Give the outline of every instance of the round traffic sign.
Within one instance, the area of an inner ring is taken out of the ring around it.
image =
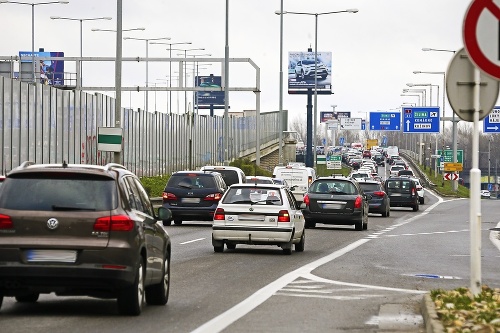
[[[456,115],[462,120],[470,122],[474,122],[474,80],[474,72],[476,68],[471,62],[463,47],[462,49],[456,52],[446,72],[446,91],[449,102]],[[480,101],[479,120],[485,118],[492,110],[498,98],[500,86],[499,81],[480,71],[480,90],[479,97]]]
[[[466,13],[463,24],[463,39],[465,48],[470,57],[471,61],[480,69],[485,73],[500,81],[500,58],[499,54],[500,46],[500,29],[499,25],[500,15],[500,8],[495,4],[493,0],[473,0]]]

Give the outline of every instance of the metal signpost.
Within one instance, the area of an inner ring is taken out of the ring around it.
[[[470,220],[471,251],[470,255],[471,271],[470,289],[474,296],[481,292],[481,218],[480,190],[481,172],[479,168],[479,123],[480,117],[484,118],[492,109],[498,97],[499,87],[498,81],[493,82],[482,76],[480,70],[488,74],[489,78],[500,79],[500,60],[498,54],[500,47],[500,38],[492,38],[492,32],[499,31],[500,10],[493,0],[476,0],[471,2],[464,19],[462,32],[466,53],[462,50],[455,54],[452,64],[462,58],[462,72],[468,69],[468,75],[464,75],[466,79],[447,81],[448,98],[456,114],[460,117],[465,112],[474,124],[472,146],[472,168],[470,172]],[[467,110],[459,109],[457,105],[462,98],[468,100],[468,105],[473,107]],[[461,95],[457,96],[450,95],[450,87],[460,91]],[[494,104],[488,104],[483,95],[491,95]],[[460,85],[465,83],[467,89],[460,89]],[[476,67],[470,65],[469,56]],[[463,61],[465,57],[468,63]]]
[[[400,131],[401,127],[401,114],[398,112],[385,113],[381,112],[370,112],[369,115],[370,130],[385,131]]]

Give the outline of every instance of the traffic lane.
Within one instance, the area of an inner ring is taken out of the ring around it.
[[[143,332],[189,332],[234,306],[254,293],[282,276],[349,244],[367,235],[369,231],[355,231],[351,228],[331,228],[327,226],[315,229],[306,229],[306,248],[304,253],[293,252],[291,256],[283,255],[281,248],[268,246],[239,246],[233,251],[227,250],[223,253],[214,253],[211,243],[211,225],[204,222],[188,222],[178,226],[170,226],[166,227],[172,239],[171,288],[169,301],[166,307],[147,306],[139,317],[130,318],[117,315],[116,300],[104,300],[85,297],[57,297],[53,295],[41,295],[37,304],[21,304],[9,297],[5,298],[1,311],[2,328],[9,332],[24,332],[27,327],[44,327],[45,331],[57,332],[66,332],[69,326],[73,332],[97,331],[102,332],[135,332],[139,326]],[[377,228],[378,223],[390,223],[391,218],[369,221],[369,228]],[[80,323],[85,317],[85,323]]]

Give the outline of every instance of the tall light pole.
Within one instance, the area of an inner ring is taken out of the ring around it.
[[[106,20],[110,20],[113,18],[109,17],[105,17],[83,18],[63,17],[55,16],[51,16],[50,18],[54,20],[64,20],[79,21],[80,23],[80,58],[84,57],[83,56],[83,21],[87,21]],[[82,86],[82,80],[83,76],[82,71],[82,67],[83,67],[81,59],[80,60],[79,64],[80,70],[79,69],[80,74],[79,83],[77,83],[77,88]]]
[[[206,50],[203,48],[192,48],[188,49],[172,49],[175,50],[183,51],[184,58],[187,59],[187,52],[192,51],[199,51]],[[187,87],[187,64],[185,60],[184,62],[183,70],[184,74],[184,83],[183,81],[184,87]],[[188,112],[187,107],[187,90],[184,90],[185,94],[185,113],[187,113]]]
[[[92,28],[91,31],[98,32],[117,32],[117,30],[111,29],[106,29]],[[136,31],[144,31],[145,29],[144,27],[140,27],[138,28],[132,28],[124,29],[120,30],[123,32]]]
[[[173,43],[161,42],[152,42],[149,44],[158,44],[169,45],[169,58],[172,58],[172,45],[189,45],[192,43],[190,42],[177,42]],[[172,69],[172,63],[173,62],[169,61],[169,73],[170,77],[169,84],[169,88],[173,87],[172,86],[172,75],[171,77]],[[169,94],[169,112],[166,113],[172,113],[172,92],[170,89]]]
[[[280,12],[276,12],[276,14],[281,15],[286,14],[307,15],[315,17],[315,45],[314,54],[315,64],[314,69],[315,73],[314,78],[314,108],[313,115],[314,119],[313,132],[313,141],[315,140],[317,124],[317,61],[318,63],[317,54],[317,45],[318,39],[317,41],[318,29],[318,17],[322,15],[326,15],[340,13],[357,13],[359,9],[350,9],[338,11],[323,12],[319,13],[299,12],[285,11],[281,8]],[[314,165],[316,165],[316,148],[313,152],[314,160]]]
[[[149,47],[149,42],[153,40],[170,40],[170,37],[147,38],[145,38],[129,37],[125,37],[122,39],[127,40],[134,40],[145,41],[146,45],[146,87],[147,89],[148,87],[148,65],[149,61],[148,60],[149,55],[148,51]],[[145,106],[145,110],[149,112],[149,107],[148,90],[146,89],[145,94],[146,101]]]
[[[336,122],[336,124],[332,130],[332,146],[336,147],[336,132],[338,128],[338,124]],[[335,114],[335,110],[337,106],[338,105],[331,105],[333,113],[334,114]],[[326,124],[326,127],[328,127],[328,124]]]
[[[452,117],[452,131],[453,153],[453,162],[456,163],[457,161],[457,127],[455,115],[455,112],[453,112]],[[444,49],[426,48],[422,48],[422,51],[431,51],[444,52],[451,53],[455,54],[457,52],[453,50]],[[452,180],[452,189],[453,191],[457,191],[458,187],[458,181],[454,180]],[[444,106],[444,102],[445,88],[443,88],[443,108]],[[444,86],[446,86],[446,84],[445,73],[443,76]],[[443,134],[444,132],[444,127],[443,129]],[[444,150],[443,153],[444,155]]]
[[[195,64],[193,64],[193,87],[197,86],[196,85],[196,79],[198,76],[199,69],[203,69],[207,69],[207,67],[201,66],[201,68],[199,66],[198,62],[195,62]],[[196,92],[193,92],[193,113],[195,113],[195,109],[197,112],[198,111],[196,107],[196,110],[195,107],[196,104],[197,106],[196,96]],[[213,55],[211,54],[205,53],[207,54],[201,54],[191,55],[189,56],[195,58],[198,57],[210,57]],[[211,65],[213,64],[203,64],[207,66]]]
[[[32,2],[10,1],[1,1],[0,4],[4,3],[7,4],[14,4],[27,5],[31,6],[32,26],[32,55],[31,53],[32,61],[32,70],[33,68],[32,77],[33,83],[36,83],[36,70],[35,57],[34,53],[35,53],[34,47],[35,41],[35,33],[34,16],[35,6],[39,5],[62,4],[67,4],[70,2],[68,1],[51,1],[34,3]]]
[[[424,97],[419,94],[411,94],[407,92],[411,89],[404,89],[403,92],[404,93],[399,96],[409,96],[416,97],[420,98],[418,100],[419,102],[417,106],[422,106],[423,104],[421,98]],[[413,148],[414,148],[413,144],[412,143],[413,140],[411,136],[410,138],[410,147]],[[416,149],[414,152],[416,153]],[[420,153],[419,155],[421,155]],[[420,161],[420,158],[419,159]]]
[[[278,128],[279,134],[279,150],[278,165],[283,165],[283,147],[282,149],[283,143],[283,14],[282,16],[283,10],[283,0],[280,0],[280,9],[279,13],[280,19],[280,48],[279,53],[280,57],[279,62],[279,120]],[[287,77],[288,79],[288,72]]]

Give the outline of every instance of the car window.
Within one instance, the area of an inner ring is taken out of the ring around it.
[[[8,178],[2,185],[5,191],[15,191],[16,196],[1,196],[0,203],[0,208],[20,210],[34,210],[49,211],[66,208],[101,211],[116,209],[118,202],[118,196],[113,179],[108,178],[74,174],[63,175],[58,174],[59,178],[55,178],[48,173]]]
[[[154,216],[154,211],[148,196],[147,193],[138,179],[134,177],[129,177],[132,178],[134,183],[137,188],[142,204],[144,214],[145,213],[151,216]]]
[[[362,190],[370,192],[380,191],[380,185],[376,184],[368,183],[361,183],[359,184]]]
[[[128,193],[127,195],[131,208],[139,211],[143,212],[145,211],[145,207],[143,205],[142,201],[141,196],[136,186],[132,177],[126,177],[125,176],[124,181],[127,187],[127,191]]]
[[[235,170],[217,169],[218,170],[212,169],[204,169],[204,171],[214,171],[220,173],[226,184],[228,186],[235,184],[240,183],[240,179],[238,173],[239,172]],[[245,177],[241,178],[245,180]]]
[[[223,204],[241,204],[246,203],[274,205],[282,205],[283,201],[279,189],[274,188],[258,187],[236,187],[232,186],[228,191],[223,200]]]

